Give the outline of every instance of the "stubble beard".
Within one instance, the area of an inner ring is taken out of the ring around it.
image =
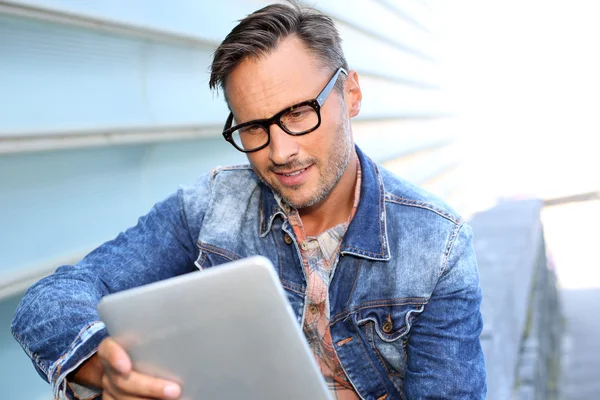
[[[262,173],[253,166],[254,171],[261,181],[271,188],[272,191],[283,199],[288,204],[296,209],[301,209],[311,207],[325,200],[338,183],[343,175],[350,162],[350,158],[352,153],[352,144],[349,118],[342,112],[341,121],[336,133],[334,143],[338,143],[340,147],[335,148],[332,155],[326,158],[324,167],[321,165],[321,161],[313,158],[308,159],[301,162],[297,161],[278,167],[280,169],[292,170],[303,166],[310,165],[320,171],[320,175],[315,193],[308,199],[299,203],[284,194],[276,180],[269,182]],[[304,185],[294,185],[288,190],[295,191],[300,191]],[[272,165],[267,169],[272,172]]]

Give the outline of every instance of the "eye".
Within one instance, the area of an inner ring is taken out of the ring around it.
[[[297,119],[301,118],[305,115],[305,111],[303,110],[294,110],[288,114],[288,118],[289,117],[293,119]]]
[[[299,121],[305,118],[309,115],[314,112],[312,108],[307,106],[301,106],[290,111],[285,115],[285,119],[291,121]]]
[[[256,124],[248,126],[244,127],[243,127],[239,129],[240,133],[247,134],[249,135],[262,133],[262,126],[257,124]]]

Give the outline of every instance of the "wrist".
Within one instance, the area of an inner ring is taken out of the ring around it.
[[[102,389],[102,379],[104,372],[99,357],[95,354],[84,362],[76,369],[67,376],[67,381],[74,382],[84,386]]]

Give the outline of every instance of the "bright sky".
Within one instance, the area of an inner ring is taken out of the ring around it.
[[[474,207],[481,209],[491,206],[499,196],[528,196],[555,197],[600,190],[600,25],[597,21],[600,11],[600,2],[579,0],[569,1],[509,0],[505,1],[475,0],[429,0],[441,26],[440,35],[443,39],[448,84],[460,115],[456,128],[463,135],[466,150],[465,159],[470,172],[469,195],[476,199]],[[595,267],[600,217],[600,201],[546,208],[543,214],[546,241],[558,273],[561,287],[568,289],[600,288],[600,274]]]
[[[460,115],[457,129],[464,135],[467,145],[466,161],[474,166],[470,171],[480,196],[494,196],[533,195],[551,197],[600,189],[600,148],[597,141],[600,136],[600,25],[597,21],[600,10],[600,3],[592,1],[488,0],[430,0],[431,8],[435,11],[444,45],[444,59],[448,85]]]

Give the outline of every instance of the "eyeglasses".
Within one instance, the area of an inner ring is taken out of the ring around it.
[[[287,108],[279,112],[270,118],[266,119],[253,120],[231,127],[233,120],[233,114],[230,112],[222,133],[225,139],[241,152],[248,153],[260,150],[269,145],[270,141],[270,126],[274,124],[278,125],[283,131],[292,136],[298,136],[307,134],[315,130],[320,126],[321,120],[320,109],[336,83],[341,72],[347,75],[346,69],[340,67],[315,99],[304,101]]]

